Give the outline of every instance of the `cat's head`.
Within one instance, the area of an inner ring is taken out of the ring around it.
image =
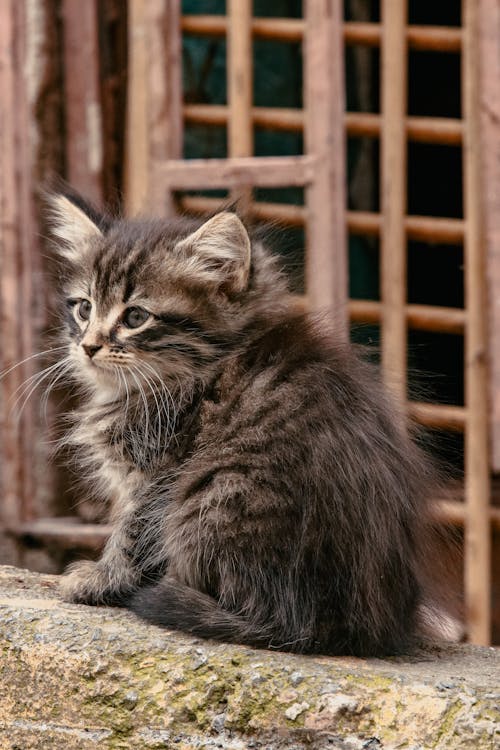
[[[144,378],[179,381],[206,376],[248,320],[256,303],[259,272],[262,279],[261,288],[275,286],[275,294],[283,290],[283,282],[268,263],[263,272],[255,270],[252,260],[252,245],[244,225],[234,213],[222,212],[200,225],[186,220],[108,220],[73,195],[51,195],[52,225],[59,254],[63,262],[66,339],[74,374],[80,382],[98,388],[137,388]]]

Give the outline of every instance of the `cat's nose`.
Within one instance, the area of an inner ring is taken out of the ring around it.
[[[83,344],[82,343],[82,347],[88,356],[88,357],[92,359],[95,354],[102,348],[102,345],[88,344],[87,345]]]

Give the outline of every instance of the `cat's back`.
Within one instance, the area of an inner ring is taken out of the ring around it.
[[[221,374],[203,404],[196,446],[187,471],[196,473],[230,471],[256,477],[259,481],[273,483],[290,497],[301,496],[306,492],[325,495],[338,494],[340,478],[349,486],[361,485],[371,477],[372,483],[388,470],[396,475],[398,465],[407,464],[411,475],[415,477],[421,464],[420,453],[404,433],[373,366],[358,356],[349,345],[339,340],[322,319],[303,313],[293,312],[277,320],[257,327],[239,351],[227,360]]]

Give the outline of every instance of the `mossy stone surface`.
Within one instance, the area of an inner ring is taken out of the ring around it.
[[[386,660],[295,656],[202,641],[141,623],[132,614],[118,609],[85,607],[61,602],[57,589],[57,578],[6,567],[0,569],[0,750],[116,748],[176,748],[190,750],[207,748],[289,750],[340,748],[344,750],[414,749],[493,750],[500,747],[500,652],[496,649],[460,646],[429,649],[413,657]]]

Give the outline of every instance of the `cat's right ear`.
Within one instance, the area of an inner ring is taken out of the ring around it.
[[[103,236],[105,227],[104,219],[101,219],[95,210],[87,206],[82,199],[75,199],[63,194],[54,193],[46,195],[49,208],[49,215],[51,231],[57,241],[57,249],[60,256],[72,262],[79,262],[89,246],[89,241]]]

